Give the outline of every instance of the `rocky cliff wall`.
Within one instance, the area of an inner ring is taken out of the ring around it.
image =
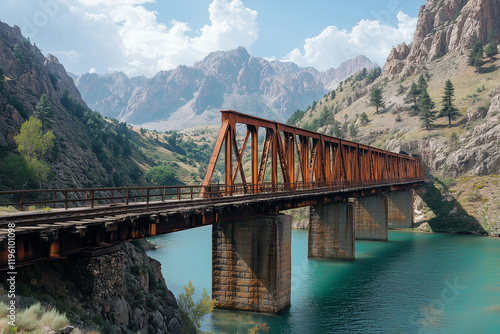
[[[408,46],[403,43],[392,49],[383,68],[384,78],[402,78],[416,73],[424,64],[434,60],[448,53],[468,52],[477,40],[486,43],[490,34],[494,32],[497,36],[500,32],[500,7],[497,0],[429,0],[420,9],[417,26],[412,44]]]
[[[186,328],[190,328],[189,332],[196,332],[189,319],[184,319],[174,296],[167,287],[161,272],[161,263],[146,256],[145,250],[148,245],[145,241],[121,244],[117,252],[92,258],[74,258],[25,267],[18,270],[17,290],[22,292],[20,299],[31,299],[35,297],[43,303],[57,308],[60,313],[64,312],[76,327],[89,330],[95,327],[102,328],[113,328],[116,333],[181,333],[182,324],[186,321]]]

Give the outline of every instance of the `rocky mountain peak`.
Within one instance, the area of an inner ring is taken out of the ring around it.
[[[414,74],[419,66],[430,62],[450,52],[464,52],[470,49],[477,40],[486,43],[491,33],[500,34],[500,8],[497,0],[428,0],[426,4],[421,7],[413,43],[409,47],[402,43],[392,50],[384,67],[384,76],[389,78],[404,77]]]
[[[103,115],[117,118],[121,121],[159,130],[179,129],[208,124],[218,124],[220,120],[219,109],[233,109],[259,116],[285,121],[295,110],[305,108],[313,101],[319,99],[328,91],[342,80],[365,67],[370,69],[377,65],[365,57],[358,57],[340,66],[338,70],[332,69],[322,73],[311,67],[303,68],[291,62],[269,61],[265,59],[251,56],[244,47],[240,47],[234,50],[213,52],[192,67],[181,66],[169,71],[163,71],[151,78],[138,77],[128,80],[122,79],[123,74],[85,74],[76,80],[77,85],[88,104]]]

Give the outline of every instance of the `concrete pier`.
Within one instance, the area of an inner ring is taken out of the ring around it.
[[[355,256],[354,219],[355,212],[353,203],[328,203],[330,204],[315,205],[310,207],[310,217],[308,241],[308,258],[324,259],[354,260]]]
[[[368,240],[387,241],[388,239],[387,201],[387,195],[373,195],[369,196],[356,198],[355,228],[356,228],[355,234],[356,240]]]
[[[270,313],[277,313],[290,306],[291,274],[291,216],[281,215],[267,215],[233,222],[216,224],[212,225],[212,297],[215,301],[215,308],[243,310]]]
[[[388,227],[391,228],[401,229],[406,228],[411,228],[413,223],[413,189],[396,191],[388,193]]]

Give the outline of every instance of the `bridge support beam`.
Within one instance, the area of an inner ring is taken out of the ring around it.
[[[388,227],[398,229],[411,228],[413,223],[413,192],[412,188],[407,190],[403,190],[393,191],[388,194]]]
[[[310,207],[310,216],[308,242],[308,258],[324,259],[355,260],[355,238],[354,221],[355,212],[353,203],[330,203],[328,204],[314,205]]]
[[[291,217],[284,215],[267,215],[238,221],[216,224],[212,225],[212,297],[215,301],[215,307],[222,309],[232,309],[271,313],[277,313],[290,306],[291,286]]]
[[[369,196],[356,198],[356,212],[355,216],[356,240],[366,240],[387,241],[388,237],[387,202],[388,200],[386,195],[373,195]]]

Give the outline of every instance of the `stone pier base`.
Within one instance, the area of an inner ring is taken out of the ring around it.
[[[413,223],[413,189],[403,190],[390,192],[388,195],[388,227],[398,229],[411,228]]]
[[[216,224],[212,225],[212,297],[215,301],[215,308],[232,309],[271,313],[277,313],[290,306],[291,274],[291,216],[279,215],[267,215],[234,222]]]
[[[325,259],[354,260],[355,256],[354,219],[355,212],[353,203],[331,203],[327,204],[310,206],[310,217],[308,243],[308,258]]]
[[[356,230],[355,232],[356,240],[370,240],[387,241],[388,239],[387,201],[387,196],[383,195],[374,195],[372,196],[360,197],[356,199],[356,207],[355,222]]]

